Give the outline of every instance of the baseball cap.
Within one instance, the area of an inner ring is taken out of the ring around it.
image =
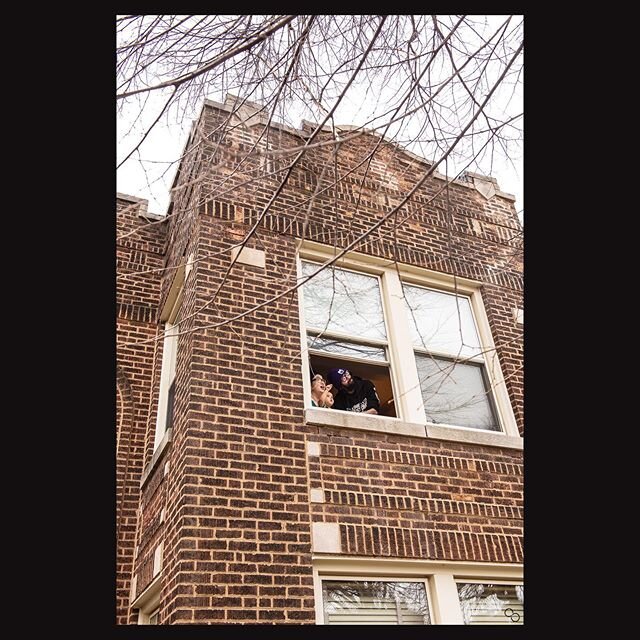
[[[341,378],[343,374],[348,372],[348,369],[344,368],[333,368],[328,371],[327,375],[327,379],[336,389],[340,389],[342,385],[341,382]]]

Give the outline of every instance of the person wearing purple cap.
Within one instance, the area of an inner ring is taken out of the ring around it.
[[[369,380],[363,379],[357,376],[352,376],[349,370],[343,367],[339,367],[330,369],[327,375],[327,380],[333,385],[333,389],[337,390],[334,400],[333,408],[347,411],[374,414],[379,414],[380,401],[374,384]]]

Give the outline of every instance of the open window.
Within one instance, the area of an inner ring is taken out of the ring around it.
[[[317,373],[324,375],[333,367],[347,368],[351,375],[373,381],[381,403],[380,415],[399,419],[409,425],[406,432],[414,434],[416,425],[424,426],[427,437],[478,442],[522,449],[522,443],[482,299],[480,282],[353,252],[345,255],[334,265],[325,265],[335,249],[317,243],[306,242],[302,244],[299,276],[305,280],[299,290],[303,349],[307,357],[310,376],[304,383],[307,396],[307,407],[311,407],[310,378]],[[356,419],[355,427],[386,430],[384,421]],[[315,410],[308,413],[310,420],[321,423],[329,410]],[[390,422],[388,429],[396,430],[400,425]],[[332,416],[327,423],[336,422]]]
[[[397,417],[393,395],[388,363],[376,364],[342,356],[338,359],[326,355],[310,345],[310,354],[309,359],[311,376],[320,372],[326,379],[326,374],[331,368],[344,366],[355,376],[370,380],[376,388],[380,402],[380,409],[379,414],[391,417]]]
[[[387,335],[379,276],[335,268],[326,268],[303,286],[304,314],[306,328],[310,372],[325,375],[333,367],[346,367],[353,376],[371,380],[375,386],[380,400],[380,414],[396,418]],[[302,260],[302,276],[308,276],[316,272],[321,265],[313,262]]]

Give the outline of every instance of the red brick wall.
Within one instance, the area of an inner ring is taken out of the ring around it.
[[[514,308],[523,308],[523,232],[512,201],[499,196],[487,200],[472,186],[457,181],[444,189],[445,181],[430,177],[401,210],[353,248],[358,251],[481,281],[483,300],[520,431],[524,429],[523,403],[522,328],[514,323]],[[405,155],[390,145],[382,145],[371,165],[361,161],[378,143],[371,135],[342,143],[338,157],[339,186],[330,186],[335,179],[334,161],[328,148],[321,147],[309,150],[293,171],[287,184],[260,223],[253,240],[257,248],[265,229],[282,235],[304,238],[340,248],[348,245],[384,217],[418,181],[429,166]],[[258,221],[278,182],[275,177],[261,177],[256,163],[243,160],[263,126],[255,124],[251,131],[240,125],[223,135],[220,129],[229,117],[227,112],[211,107],[204,111],[202,130],[206,136],[215,133],[217,143],[203,146],[205,156],[215,156],[216,162],[203,175],[199,195],[200,211],[221,220],[244,223],[238,227],[238,238]],[[306,138],[275,129],[270,138],[273,147],[292,148],[304,144]],[[316,190],[321,174],[320,189],[308,216],[309,200]],[[323,133],[315,141],[329,136]]]
[[[310,573],[310,538],[304,434],[291,426],[300,422],[303,402],[300,384],[299,345],[296,304],[285,299],[270,309],[216,330],[204,329],[194,332],[188,421],[172,450],[171,468],[181,467],[174,477],[181,507],[174,525],[182,544],[176,546],[174,562],[167,570],[168,592],[167,623],[314,622],[312,581]],[[264,271],[241,265],[233,270],[216,304],[199,314],[198,326],[206,326],[232,310],[239,312],[268,297],[280,277],[279,264],[290,263],[294,256],[294,242],[272,237],[267,246],[269,268]],[[232,225],[222,225],[209,216],[201,218],[196,304],[203,307],[219,284],[229,261],[229,254],[214,255],[238,241]],[[267,385],[281,385],[277,398],[267,398]],[[274,371],[271,362],[287,363],[285,371]]]
[[[188,505],[190,498],[184,485],[186,464],[192,463],[189,454],[193,445],[187,427],[191,410],[193,334],[196,297],[195,283],[199,266],[196,260],[182,283],[183,291],[177,317],[179,324],[176,370],[176,390],[171,441],[166,448],[152,452],[155,429],[155,411],[147,433],[147,443],[144,468],[148,474],[143,485],[138,536],[138,556],[135,563],[136,589],[135,597],[141,594],[154,578],[153,567],[154,552],[159,544],[163,543],[162,559],[160,624],[171,624],[174,620],[175,600],[184,592],[180,578],[185,567],[183,554],[192,549],[192,542],[184,537],[183,530],[191,526]],[[182,199],[184,209],[172,212],[168,218],[166,257],[162,272],[158,276],[158,310],[163,308],[174,279],[178,277],[178,267],[184,266],[191,255],[198,256],[199,223],[191,208],[190,199]],[[156,411],[162,361],[162,341],[160,341],[153,367],[152,388]],[[152,453],[157,457],[151,472]],[[188,198],[195,198],[195,190],[191,189]],[[158,332],[161,337],[164,323],[160,323]],[[159,519],[164,509],[164,520]]]
[[[314,503],[312,507],[313,521],[340,523],[341,551],[347,555],[517,563],[523,561],[521,534],[523,513],[522,452],[482,446],[369,433],[320,427],[308,441],[321,443],[319,456],[311,456],[309,464],[310,488],[323,490],[324,503]]]
[[[183,263],[191,254],[196,261],[182,284],[184,291],[178,314],[179,329],[176,368],[176,391],[172,432],[172,441],[162,460],[162,465],[168,464],[168,470],[163,482],[163,495],[166,519],[161,530],[161,538],[164,544],[161,591],[160,624],[172,624],[180,621],[176,616],[182,598],[192,594],[194,587],[184,576],[192,571],[193,560],[190,555],[196,544],[189,532],[196,522],[192,510],[196,503],[196,497],[202,489],[190,476],[191,469],[200,465],[195,453],[200,451],[201,442],[192,433],[195,383],[193,375],[193,361],[198,345],[198,334],[194,331],[198,319],[194,315],[198,305],[196,285],[201,268],[197,261],[200,233],[200,225],[196,215],[189,214],[176,236],[183,249],[174,253],[172,264]]]
[[[182,315],[187,318],[178,348],[178,385],[173,440],[165,455],[170,467],[151,500],[143,504],[140,538],[149,542],[135,569],[144,583],[146,557],[161,538],[165,544],[160,623],[314,623],[310,522],[339,522],[343,551],[355,555],[505,562],[522,561],[522,452],[492,447],[395,436],[304,425],[302,379],[308,368],[301,360],[297,294],[290,294],[232,323],[211,327],[266,300],[294,283],[296,237],[343,247],[390,211],[426,167],[387,148],[383,154],[386,164],[373,163],[361,188],[366,165],[355,169],[360,152],[376,143],[370,136],[342,145],[338,171],[344,182],[318,195],[310,218],[305,217],[309,201],[326,166],[322,187],[333,179],[333,165],[328,150],[320,149],[306,155],[246,246],[265,251],[266,269],[237,263],[227,276],[231,249],[255,224],[273,192],[275,178],[250,179],[264,171],[257,161],[239,163],[256,135],[239,125],[226,138],[217,131],[217,143],[200,146],[200,164],[193,153],[194,173],[185,169],[178,182],[200,176],[183,206],[174,206],[168,232],[167,267],[175,266],[195,251],[196,263],[185,285]],[[498,196],[487,200],[473,189],[458,183],[436,196],[445,182],[430,178],[404,209],[353,249],[484,282],[482,295],[519,427],[523,431],[522,345],[512,308],[522,305],[521,229],[511,202]],[[227,113],[208,107],[200,123],[206,135],[226,120]],[[294,147],[305,139],[285,132],[274,132],[271,144]],[[320,457],[306,457],[306,441],[322,443]],[[309,504],[309,488],[323,488],[325,502]],[[153,514],[164,504],[166,523],[156,526]],[[169,270],[163,276],[161,301],[170,287]]]
[[[155,338],[158,332],[157,313],[159,298],[159,273],[147,271],[163,267],[163,249],[166,223],[153,224],[138,215],[141,209],[146,212],[146,202],[118,198],[116,202],[117,266],[116,307],[117,374],[116,457],[117,605],[117,623],[124,624],[130,623],[129,600],[136,540],[137,515],[140,499],[139,484],[148,437],[149,424],[154,424],[155,412],[150,393],[152,384],[153,364],[158,348]]]

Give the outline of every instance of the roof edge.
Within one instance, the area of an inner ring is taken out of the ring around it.
[[[498,181],[495,177],[470,171],[463,171],[464,175],[471,178],[471,183],[461,178],[450,178],[436,170],[433,174],[434,178],[453,182],[457,185],[477,190],[488,198],[494,195],[515,202],[516,197],[499,189]],[[268,119],[263,113],[255,114],[264,107],[258,103],[245,100],[227,92],[224,104],[210,99],[205,99],[200,117],[206,106],[228,112],[233,112],[236,104],[240,101],[245,112],[244,116],[247,120],[253,115],[249,112],[254,111],[255,118],[254,124],[267,124]],[[358,131],[381,139],[388,144],[393,146],[409,158],[423,165],[432,166],[437,162],[421,156],[411,151],[393,139],[387,138],[382,134],[373,129],[356,125],[348,124],[346,125],[336,125],[336,131],[345,133]],[[309,137],[319,124],[302,119],[300,128],[296,129],[272,119],[270,126],[287,132],[305,139]],[[332,132],[332,128],[328,125],[324,125],[321,131]]]
[[[138,212],[138,216],[146,219],[157,220],[163,220],[166,216],[148,211],[148,199],[146,199],[119,192],[116,192],[116,199],[128,201],[140,205]]]

